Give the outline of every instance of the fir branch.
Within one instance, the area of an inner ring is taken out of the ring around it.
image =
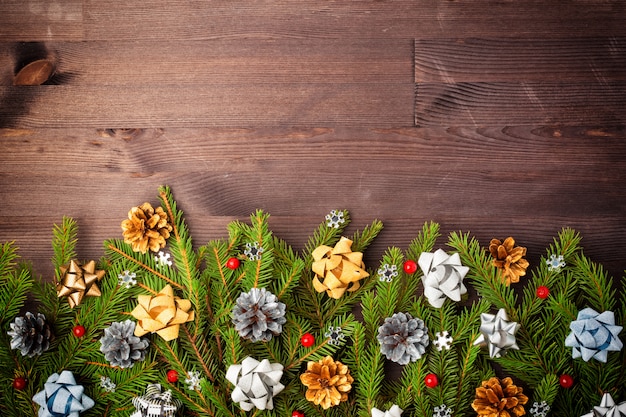
[[[192,305],[197,306],[200,299],[197,290],[197,281],[199,273],[197,269],[197,258],[193,248],[192,240],[189,236],[188,230],[183,218],[183,212],[178,210],[169,187],[161,187],[159,193],[161,200],[165,207],[173,226],[174,242],[170,241],[171,250],[174,256],[177,269],[181,271],[186,283],[187,284],[183,285],[185,296],[190,299]]]
[[[28,295],[34,284],[34,280],[32,276],[32,271],[26,265],[11,265],[9,262],[4,269],[0,271],[0,322],[4,329],[5,323],[13,319],[24,305]],[[2,252],[0,256],[4,257],[7,250],[12,250],[15,248],[9,248],[5,245],[0,249]]]
[[[53,230],[53,239],[52,244],[54,256],[53,259],[53,263],[56,273],[56,278],[59,279],[58,272],[60,267],[70,262],[71,259],[75,259],[77,255],[76,254],[75,249],[77,241],[78,227],[77,222],[73,219],[69,217],[63,217],[61,225],[54,225]]]
[[[115,240],[105,241],[105,249],[117,254],[128,261],[156,276],[167,282],[169,284],[179,289],[183,289],[183,286],[166,276],[160,272],[149,266],[144,262],[127,253],[115,244],[119,242]]]
[[[584,296],[581,301],[586,304],[591,302],[593,308],[600,312],[611,311],[615,308],[616,296],[616,292],[612,280],[602,266],[591,261],[582,254],[577,254],[573,259],[573,272],[579,284],[585,290],[582,292]]]
[[[374,219],[371,224],[364,227],[362,231],[356,231],[353,235],[351,239],[353,241],[353,245],[351,248],[353,252],[364,252],[367,247],[371,244],[378,234],[383,230],[383,224],[379,219]]]
[[[337,228],[328,226],[326,222],[320,223],[318,227],[305,245],[303,255],[303,257],[311,262],[311,254],[318,246],[325,245],[329,246],[336,242],[350,222],[349,214],[347,210],[339,210],[343,215],[344,223],[340,224]],[[307,268],[311,265],[307,263]]]
[[[477,240],[468,233],[464,234],[455,232],[450,233],[448,244],[458,252],[461,258],[462,264],[470,267],[470,271],[466,277],[473,285],[479,295],[487,299],[497,308],[504,308],[512,321],[518,321],[516,306],[517,304],[517,296],[511,287],[506,285],[502,280],[500,272],[494,267],[489,259],[486,251],[482,248]]]
[[[197,359],[205,373],[206,376],[214,383],[215,379],[207,364],[204,360],[204,356],[201,354],[197,344],[197,339],[190,334],[186,324],[184,324],[180,327],[182,327],[187,339]]]

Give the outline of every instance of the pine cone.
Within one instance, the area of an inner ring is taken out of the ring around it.
[[[522,258],[526,255],[526,247],[515,247],[515,242],[512,237],[508,237],[502,242],[497,239],[490,240],[489,250],[494,259],[492,264],[502,271],[502,275],[505,280],[506,285],[519,282],[520,276],[524,276],[529,265],[528,261]]]
[[[48,350],[53,335],[44,315],[38,312],[36,316],[30,312],[26,312],[24,317],[16,317],[14,322],[10,323],[10,330],[6,333],[12,337],[10,344],[12,349],[19,349],[23,356],[33,357],[39,355]]]
[[[154,252],[158,252],[158,250],[165,247],[165,241],[169,236],[173,228],[169,221],[168,216],[161,207],[153,208],[150,203],[146,202],[140,206],[132,208],[128,214],[128,219],[123,221],[121,225],[123,232],[124,241],[132,246],[133,251],[144,253],[149,249]]]
[[[327,409],[340,403],[347,400],[353,379],[347,366],[338,361],[334,361],[332,357],[328,356],[317,362],[308,362],[307,367],[307,371],[300,376],[301,382],[308,388],[306,392],[306,399],[317,405],[321,405],[323,409]]]
[[[386,318],[383,324],[379,327],[377,338],[381,346],[381,353],[385,355],[389,360],[396,362],[401,365],[405,365],[411,362],[417,361],[424,353],[429,343],[428,330],[423,321],[417,318],[413,318],[410,314],[401,312],[395,314],[391,317]]]
[[[472,404],[472,408],[477,412],[479,416],[492,417],[518,417],[526,414],[523,405],[527,403],[528,397],[522,393],[523,389],[514,385],[512,379],[509,377],[500,380],[494,376],[488,380],[482,382],[482,386],[476,389],[476,398]]]
[[[286,307],[284,303],[279,302],[276,296],[263,288],[253,288],[247,293],[243,293],[237,298],[235,307],[232,312],[232,321],[240,336],[253,342],[260,341],[268,341],[274,336],[279,335],[282,331],[282,325],[286,322],[285,313]]]
[[[104,335],[100,340],[101,344],[100,351],[104,354],[105,358],[113,366],[117,366],[121,368],[131,368],[136,362],[144,359],[146,355],[146,350],[149,345],[148,339],[138,337],[134,335],[135,327],[135,322],[129,320],[122,322],[113,322],[109,328],[104,329]]]

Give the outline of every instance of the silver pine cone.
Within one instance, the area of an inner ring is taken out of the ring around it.
[[[276,296],[263,288],[252,288],[249,292],[241,294],[237,299],[232,312],[232,321],[240,336],[253,342],[260,341],[268,341],[274,336],[279,335],[282,331],[282,325],[286,322],[285,313],[286,307],[284,303],[279,302]]]
[[[104,354],[105,358],[113,366],[117,366],[121,368],[131,368],[136,362],[144,359],[146,354],[146,350],[149,345],[148,339],[138,337],[134,335],[136,325],[134,321],[128,320],[121,322],[113,322],[108,328],[104,329],[104,335],[100,340],[101,344],[100,351]]]
[[[33,357],[41,354],[49,349],[52,334],[50,326],[46,321],[45,317],[42,313],[33,314],[27,311],[24,317],[16,317],[10,325],[10,329],[7,333],[11,338],[10,345],[12,349],[18,349],[23,356]]]
[[[424,353],[429,343],[428,330],[422,319],[414,318],[408,313],[399,312],[390,317],[386,318],[383,324],[379,327],[377,338],[380,344],[381,353],[388,359],[401,365],[405,365],[411,362],[419,360]]]

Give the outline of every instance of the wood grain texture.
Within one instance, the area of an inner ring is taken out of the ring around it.
[[[27,42],[49,40],[81,40],[84,36],[83,17],[83,0],[1,0],[0,5],[0,41],[9,40]]]
[[[415,125],[420,126],[440,126],[445,124],[479,126],[503,124],[508,125],[563,125],[620,126],[626,123],[626,113],[620,109],[621,103],[626,102],[626,81],[599,82],[592,80],[587,83],[541,82],[491,82],[469,83],[417,83],[415,114]]]
[[[415,43],[415,82],[420,83],[449,83],[508,82],[550,82],[588,83],[590,79],[602,83],[626,80],[626,37],[587,37],[585,38],[545,39],[523,38],[417,39]]]
[[[91,0],[86,7],[86,38],[90,40],[135,39],[171,39],[190,40],[194,39],[267,37],[308,39],[313,38],[425,38],[458,36],[469,37],[525,35],[535,37],[567,37],[584,30],[586,36],[600,36],[626,34],[626,27],[623,23],[624,3],[619,0],[565,1],[551,1],[474,0],[470,2],[449,0],[344,1],[257,0],[185,1],[159,0],[141,3],[133,3],[117,0],[113,1]]]
[[[76,127],[87,126],[99,128],[118,127],[252,126],[303,126],[352,125],[411,126],[413,122],[414,87],[412,83],[374,84],[364,87],[359,84],[328,84],[324,83],[292,84],[243,84],[199,84],[191,86],[83,86],[47,85],[18,90],[24,87],[0,87],[0,127]]]
[[[351,39],[343,40],[285,39],[253,39],[213,39],[205,41],[100,41],[78,42],[46,42],[45,46],[56,62],[56,76],[51,83],[68,85],[95,86],[99,85],[148,86],[156,88],[166,85],[175,86],[206,84],[258,84],[327,83],[331,84],[352,83],[411,83],[413,39]],[[19,44],[7,42],[0,44],[0,55],[8,59],[0,61],[0,74],[11,74],[15,65],[13,56],[23,47]],[[0,84],[13,85],[10,76],[0,77]]]
[[[514,236],[535,264],[563,226],[581,231],[586,254],[605,265],[612,275],[621,275],[626,265],[626,193],[623,184],[626,179],[626,8],[620,0],[480,0],[314,1],[288,0],[149,0],[142,2],[111,0],[26,1],[0,0],[0,200],[0,241],[16,241],[24,255],[47,280],[52,276],[51,229],[65,215],[76,218],[80,227],[78,254],[83,258],[100,258],[103,239],[121,236],[120,224],[131,207],[149,200],[155,204],[158,185],[171,185],[197,244],[225,236],[227,223],[234,219],[244,220],[259,207],[271,213],[271,229],[298,249],[331,209],[346,208],[352,213],[351,233],[378,217],[386,226],[366,255],[366,263],[373,268],[388,245],[406,248],[426,220],[441,222],[442,232],[471,231],[484,245],[493,237]],[[13,77],[26,63],[39,58],[54,60],[56,72],[43,86],[12,87]]]

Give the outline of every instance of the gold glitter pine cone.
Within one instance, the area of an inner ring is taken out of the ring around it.
[[[528,261],[523,258],[526,254],[527,248],[519,246],[515,247],[515,241],[512,237],[508,237],[503,242],[498,239],[491,239],[489,246],[489,250],[493,258],[493,265],[501,270],[506,285],[519,282],[520,276],[524,276],[529,265]]]
[[[472,407],[480,417],[519,417],[526,414],[523,405],[528,402],[528,397],[522,393],[523,389],[515,385],[510,377],[505,378],[501,380],[496,377],[493,377],[488,380],[482,382],[481,387],[476,389],[476,398],[472,403]]]
[[[327,409],[340,403],[347,400],[349,391],[351,390],[353,379],[347,366],[338,361],[334,361],[331,356],[328,356],[316,362],[308,362],[306,371],[300,376],[301,382],[308,388],[305,395],[307,400],[312,402],[317,405],[321,405],[323,409]]]
[[[167,214],[161,207],[153,208],[151,204],[147,202],[140,206],[131,208],[128,214],[128,219],[123,221],[121,225],[123,232],[124,242],[130,244],[134,252],[140,252],[145,254],[148,249],[157,253],[160,249],[165,247],[166,239],[169,238],[172,227]]]

